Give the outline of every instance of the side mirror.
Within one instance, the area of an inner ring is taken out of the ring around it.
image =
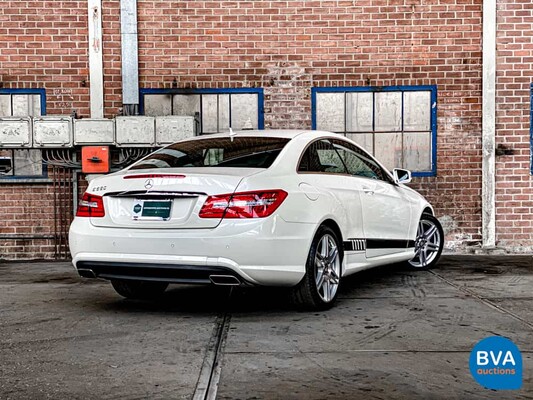
[[[403,169],[395,168],[393,171],[393,175],[395,183],[400,184],[404,184],[408,183],[412,181],[412,178],[411,171]]]

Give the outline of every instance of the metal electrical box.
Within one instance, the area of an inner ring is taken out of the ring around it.
[[[155,145],[155,121],[154,117],[142,116],[121,116],[115,118],[116,138],[116,145],[119,147],[149,147]]]
[[[18,148],[25,147],[31,147],[32,143],[32,122],[30,117],[0,117],[0,147],[14,147]]]
[[[44,116],[33,118],[33,143],[34,147],[70,147],[73,145],[72,118],[67,116]]]
[[[76,119],[73,124],[74,134],[74,145],[95,145],[106,144],[113,145],[115,142],[115,122],[111,119]]]
[[[107,173],[110,171],[110,154],[108,146],[86,146],[82,148],[82,172],[94,174]]]
[[[194,116],[159,116],[155,118],[156,134],[156,145],[167,145],[182,140],[196,136],[197,132],[197,122]]]

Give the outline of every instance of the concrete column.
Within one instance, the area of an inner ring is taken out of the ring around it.
[[[88,0],[88,15],[89,19],[88,23],[89,37],[89,57],[90,101],[90,110],[91,118],[103,118],[104,114],[103,74],[103,58],[102,33],[101,0]]]
[[[495,145],[496,99],[496,30],[497,26],[496,17],[496,0],[483,0],[483,74],[482,103],[482,243],[484,248],[494,247],[496,242],[495,205]]]

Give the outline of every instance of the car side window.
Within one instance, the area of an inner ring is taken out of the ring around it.
[[[379,165],[369,156],[355,146],[351,145],[350,143],[334,139],[332,141],[335,147],[345,164],[349,174],[362,177],[390,182],[387,176]]]
[[[307,148],[303,154],[298,167],[298,172],[314,172],[333,173],[346,174],[347,172],[346,168],[338,153],[329,140],[317,140],[307,147]]]

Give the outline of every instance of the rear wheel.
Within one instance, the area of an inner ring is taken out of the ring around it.
[[[168,283],[162,282],[140,281],[130,280],[112,280],[111,283],[116,292],[122,296],[129,299],[153,299],[161,295],[165,291],[168,286]]]
[[[429,214],[423,214],[418,225],[417,236],[415,242],[415,255],[408,263],[412,268],[419,269],[429,269],[434,267],[437,263],[441,255],[444,245],[444,233],[441,225],[437,218]]]
[[[321,226],[314,238],[311,246],[306,264],[306,274],[300,283],[292,289],[292,298],[294,303],[298,306],[307,309],[318,310],[322,310],[330,308],[336,300],[341,278],[341,269],[343,252],[340,246],[340,242],[335,232],[330,228],[326,226]]]

